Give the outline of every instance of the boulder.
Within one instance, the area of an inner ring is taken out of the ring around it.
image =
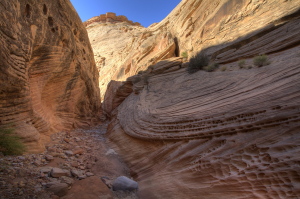
[[[56,195],[60,197],[65,196],[67,194],[68,190],[68,184],[64,183],[55,183],[48,188],[46,188],[46,190],[52,192]]]
[[[118,190],[125,191],[131,191],[138,190],[138,183],[136,181],[132,180],[129,178],[125,176],[121,176],[119,177],[113,182],[112,187],[114,191],[120,191]]]

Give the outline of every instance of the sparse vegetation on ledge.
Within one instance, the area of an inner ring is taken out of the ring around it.
[[[271,63],[268,59],[268,56],[264,54],[262,55],[260,55],[253,58],[253,64],[258,67],[260,67],[268,65]]]
[[[188,57],[188,53],[185,51],[181,53],[181,55],[182,57],[187,59]]]
[[[201,52],[199,53],[198,53],[189,60],[189,65],[187,69],[188,73],[191,74],[204,69],[204,67],[208,66],[209,62],[209,58],[208,57],[205,53]]]
[[[24,144],[20,141],[20,137],[16,135],[13,133],[13,129],[7,128],[0,128],[0,152],[1,152],[5,155],[20,155],[24,153],[26,148],[25,148]]]
[[[219,67],[219,65],[220,64],[213,62],[211,63],[207,66],[203,68],[204,70],[208,72],[212,72],[213,71]]]
[[[191,74],[196,72],[200,70],[205,70],[203,71],[211,72],[218,68],[219,66],[219,64],[215,62],[210,61],[209,57],[203,52],[201,52],[190,58],[189,63],[189,65],[187,69],[188,73]]]
[[[241,59],[243,60],[239,60],[238,65],[240,69],[245,68],[246,64],[246,63],[245,59]]]

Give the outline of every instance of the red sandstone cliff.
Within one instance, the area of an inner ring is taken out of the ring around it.
[[[98,72],[94,60],[92,51],[85,28],[69,0],[37,1],[3,0],[0,4],[0,38],[1,48],[0,55],[1,59],[0,66],[0,125],[11,125],[27,144],[29,152],[41,150],[44,142],[48,140],[48,135],[54,132],[92,124],[98,120],[100,111],[100,94],[98,86]]]

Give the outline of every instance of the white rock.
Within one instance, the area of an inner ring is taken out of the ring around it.
[[[113,149],[109,149],[106,153],[105,155],[107,156],[110,155],[117,155],[117,154]]]
[[[119,177],[114,181],[112,186],[114,191],[122,190],[123,191],[133,191],[138,189],[138,183],[136,181],[132,180],[125,176],[121,176]]]

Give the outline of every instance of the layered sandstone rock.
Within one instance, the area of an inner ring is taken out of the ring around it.
[[[0,125],[11,125],[27,144],[29,152],[41,150],[43,142],[47,140],[48,135],[56,131],[91,124],[98,120],[100,111],[100,95],[98,85],[98,72],[93,58],[93,54],[85,28],[69,0],[39,1],[3,0],[0,5],[0,38],[1,48],[0,55],[1,59],[0,76]]]
[[[141,26],[141,24],[137,22],[132,22],[134,21],[128,20],[128,18],[126,16],[122,15],[117,16],[116,14],[112,12],[109,12],[105,14],[102,14],[99,16],[94,17],[90,19],[85,22],[84,23],[85,26],[88,26],[93,23],[103,24],[104,23],[120,23],[124,22],[130,25],[139,26]]]
[[[173,36],[166,30],[153,31],[146,28],[125,22],[126,23],[114,23],[122,20],[116,20],[112,23],[108,23],[107,20],[115,17],[110,17],[106,14],[99,17],[93,18],[84,23],[88,24],[87,29],[95,56],[95,61],[100,73],[99,81],[99,85],[102,92],[102,99],[104,98],[104,94],[108,85],[111,80],[124,81],[128,77],[137,74],[138,71],[145,70],[149,65],[154,64],[161,60],[175,56],[176,43]]]
[[[122,83],[115,82],[110,85],[104,104],[107,104],[107,111],[113,119],[109,127],[109,138],[115,149],[130,166],[134,179],[139,182],[139,195],[143,198],[223,198],[297,198],[300,194],[299,182],[300,176],[299,167],[300,98],[300,44],[299,32],[300,16],[300,1],[208,1],[182,1],[165,20],[152,26],[148,30],[159,32],[164,26],[172,36],[176,36],[177,46],[175,54],[187,50],[190,55],[204,48],[211,61],[219,62],[224,71],[219,69],[214,72],[199,71],[193,74],[188,74],[184,65],[175,57],[144,68],[144,72],[131,77]],[[263,67],[257,67],[252,62],[254,57],[259,54],[267,54],[271,64]],[[248,69],[238,67],[239,59],[244,59]]]
[[[233,58],[232,53],[233,49],[245,48],[249,47],[248,43],[254,39],[267,31],[271,31],[274,27],[279,26],[289,18],[281,18],[293,12],[298,8],[299,0],[290,1],[282,0],[271,1],[261,0],[252,1],[250,0],[237,1],[233,0],[212,1],[191,1],[183,0],[162,22],[153,24],[147,28],[138,28],[134,26],[126,24],[116,26],[112,25],[93,23],[94,19],[88,20],[89,25],[87,29],[95,55],[96,63],[100,71],[100,88],[102,91],[102,99],[110,80],[124,81],[127,77],[137,74],[138,71],[144,70],[150,65],[167,58],[174,56],[180,56],[183,52],[187,52],[190,57],[199,51],[214,46],[218,47],[220,51],[215,51],[214,59],[219,59],[219,62],[223,62],[228,58],[235,60],[242,57],[246,58],[253,55],[247,53],[248,50]],[[260,50],[255,49],[258,46],[252,46],[252,49],[256,54],[265,53],[266,49]],[[248,36],[244,43],[239,43],[236,38]],[[105,17],[101,15],[97,20],[101,19],[105,22]],[[232,42],[238,43],[235,46],[231,46]]]

